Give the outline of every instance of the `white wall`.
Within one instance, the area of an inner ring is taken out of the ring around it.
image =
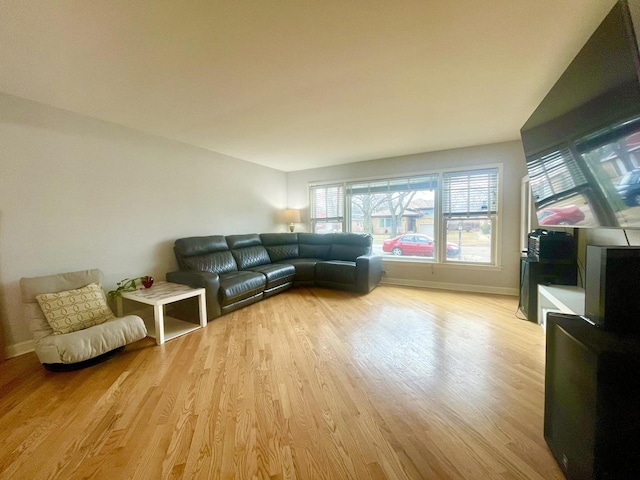
[[[9,355],[31,338],[21,312],[19,279],[24,276],[36,276],[96,267],[104,271],[107,291],[123,278],[150,274],[159,279],[176,267],[172,249],[175,238],[196,235],[233,234],[287,230],[280,213],[286,206],[286,173],[39,104],[0,93],[0,316]]]
[[[521,142],[504,143],[391,158],[287,173],[288,205],[292,208],[302,208],[304,217],[303,221],[308,223],[308,182],[367,178],[415,173],[446,168],[469,167],[486,164],[503,163],[503,194],[501,209],[503,222],[501,232],[502,255],[498,263],[500,268],[488,269],[484,267],[467,267],[421,263],[401,263],[388,261],[383,265],[386,272],[383,282],[456,289],[517,295],[519,286],[519,269],[520,247],[519,237],[520,221],[520,199],[521,179],[527,172]]]

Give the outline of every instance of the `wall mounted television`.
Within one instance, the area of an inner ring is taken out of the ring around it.
[[[640,36],[640,0],[626,0],[617,2],[609,13],[522,128],[521,133],[532,194],[539,225],[544,226],[554,225],[580,227],[640,228],[640,58],[638,40]]]

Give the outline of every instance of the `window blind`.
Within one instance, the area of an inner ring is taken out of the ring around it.
[[[311,207],[310,217],[312,221],[335,222],[342,222],[344,217],[344,186],[340,184],[316,186],[310,187],[311,199],[312,204]]]
[[[449,218],[485,217],[497,213],[498,207],[497,203],[498,193],[498,168],[488,168],[490,169],[471,170],[455,172],[447,172],[443,174],[443,214]]]

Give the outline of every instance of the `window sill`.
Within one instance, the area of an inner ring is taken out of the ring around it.
[[[437,266],[439,268],[455,270],[457,269],[464,270],[472,269],[476,270],[495,271],[502,271],[504,267],[490,264],[455,262],[435,262],[432,258],[406,257],[391,257],[383,256],[383,262],[387,262],[395,264],[403,264],[404,267],[415,268],[424,268],[425,265]]]

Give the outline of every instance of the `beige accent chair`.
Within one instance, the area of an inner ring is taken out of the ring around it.
[[[103,273],[98,269],[86,270],[32,278],[22,278],[20,282],[24,317],[29,323],[29,327],[35,342],[34,349],[40,361],[46,369],[56,371],[73,370],[93,365],[107,359],[123,349],[125,345],[138,341],[148,335],[143,321],[139,316],[133,315],[112,319],[100,324],[82,330],[61,334],[55,334],[45,317],[44,313],[35,296],[46,293],[57,293],[81,288],[92,283],[102,283]]]

